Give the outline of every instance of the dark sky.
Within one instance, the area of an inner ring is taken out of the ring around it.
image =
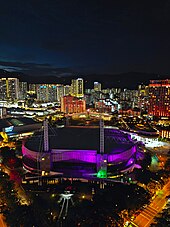
[[[20,70],[32,74],[37,74],[42,71],[53,75],[58,74],[81,73],[85,74],[90,73],[118,73],[132,71],[155,73],[167,75],[170,73],[170,0],[89,0],[0,0],[0,68],[4,68],[10,70]]]

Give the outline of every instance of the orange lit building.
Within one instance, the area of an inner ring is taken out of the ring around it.
[[[81,113],[86,111],[86,104],[85,100],[77,98],[78,97],[74,97],[69,95],[70,96],[65,96],[61,98],[61,111],[65,113]]]
[[[165,116],[169,117],[170,115],[170,80],[168,79],[164,80],[151,80],[149,86],[149,98],[148,109],[148,113],[154,116],[160,117]]]

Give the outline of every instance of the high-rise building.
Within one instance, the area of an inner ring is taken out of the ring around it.
[[[13,100],[18,99],[19,93],[19,79],[15,78],[8,78],[7,81],[7,98],[8,96],[10,100],[11,99]]]
[[[65,85],[64,88],[64,96],[70,95],[71,90],[71,86],[69,85]]]
[[[32,94],[36,94],[36,84],[29,84],[29,93]]]
[[[48,84],[37,84],[36,86],[37,100],[37,101],[44,102],[48,102],[49,101],[48,98]]]
[[[48,101],[51,102],[56,102],[57,98],[57,88],[56,84],[48,84],[47,88],[48,90]]]
[[[0,94],[1,92],[0,96],[1,100],[14,100],[18,99],[19,93],[19,79],[15,78],[1,78],[0,81]]]
[[[37,84],[36,86],[37,100],[43,102],[59,102],[60,104],[61,100],[61,97],[65,96],[64,95],[64,86],[61,84]]]
[[[94,82],[94,91],[101,91],[101,83],[97,82]]]
[[[84,88],[83,79],[81,78],[77,78],[79,79],[73,79],[71,85],[71,95],[79,98],[80,96],[80,98],[84,96]]]
[[[148,86],[141,84],[143,85],[139,85],[138,88],[138,90],[139,96],[144,97],[148,96]]]
[[[64,85],[60,84],[57,84],[56,90],[57,88],[56,93],[57,91],[57,100],[56,101],[60,103],[61,103],[61,99],[64,95]]]
[[[74,97],[70,95],[69,96],[65,96],[61,98],[61,111],[65,113],[81,113],[86,111],[86,104],[85,100],[77,98],[78,97]]]
[[[19,82],[19,99],[20,99],[24,100],[27,96],[27,82]]]
[[[164,80],[151,80],[149,86],[149,96],[148,109],[148,113],[154,116],[160,117],[163,116],[170,116],[170,80],[168,79]]]
[[[146,112],[148,104],[149,96],[149,87],[145,85],[139,85],[138,88],[138,108],[142,111]]]
[[[37,96],[37,100],[43,102],[56,102],[57,100],[57,96],[58,88],[57,84],[37,84],[36,87]]]
[[[7,87],[6,78],[1,78],[0,81],[0,100],[6,100],[7,98]]]

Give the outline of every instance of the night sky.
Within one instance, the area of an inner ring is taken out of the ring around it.
[[[105,0],[20,0],[0,0],[0,68],[25,72],[29,75],[47,74],[50,75],[70,75],[70,73],[83,74],[89,74],[93,73],[98,74],[113,74],[132,71],[162,74],[169,75],[170,71],[170,0]]]

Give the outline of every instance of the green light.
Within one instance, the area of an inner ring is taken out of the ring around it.
[[[151,161],[151,165],[157,165],[158,163],[158,159],[156,155],[154,155],[153,157],[152,155]]]
[[[98,171],[97,176],[99,178],[107,178],[107,174],[106,170],[102,170],[102,169]]]

